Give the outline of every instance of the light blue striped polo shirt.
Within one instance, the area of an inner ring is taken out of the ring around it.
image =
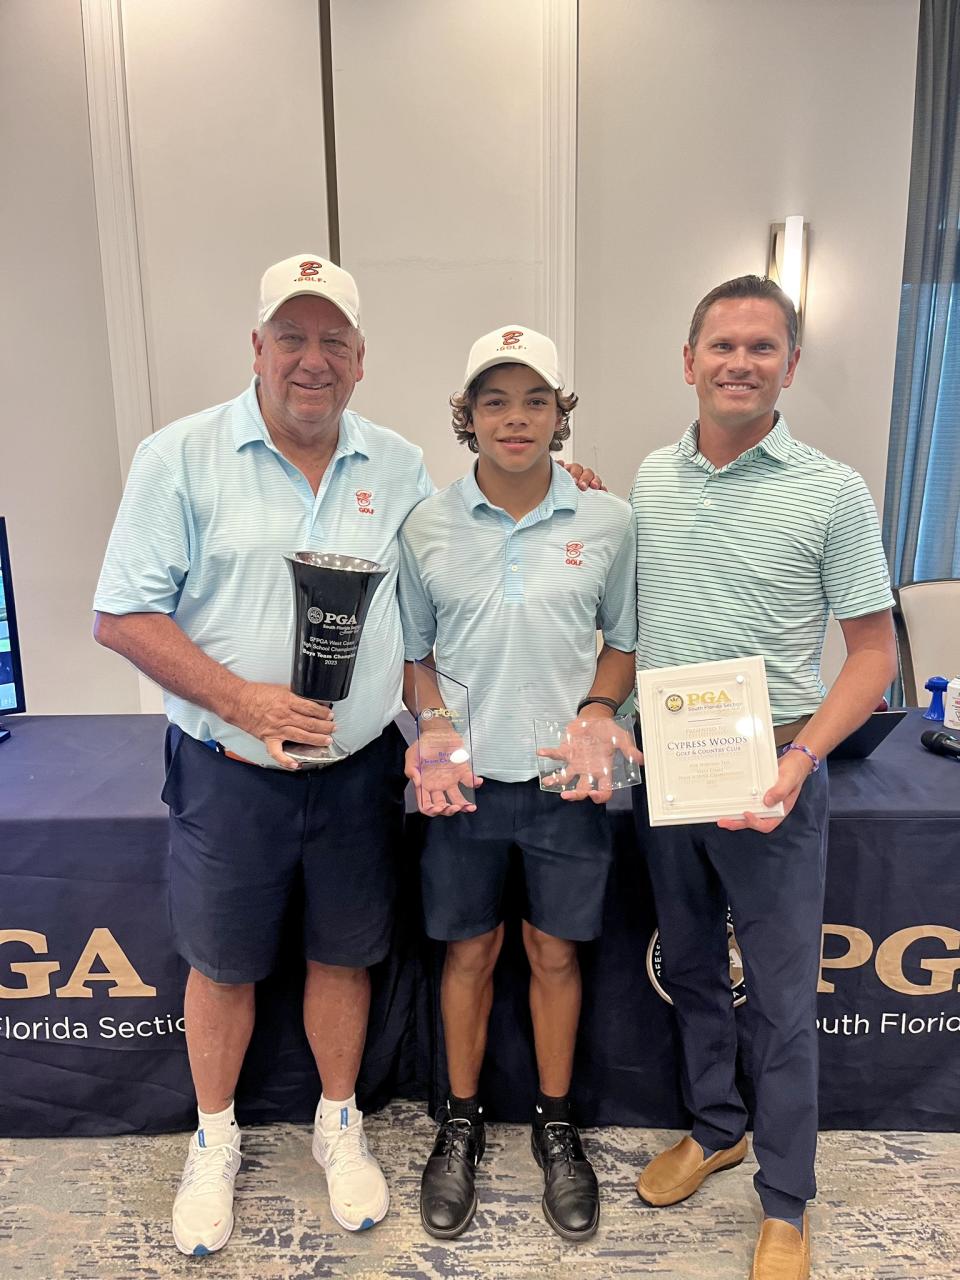
[[[204,652],[242,678],[288,686],[291,678],[294,615],[292,586],[283,554],[298,550],[332,551],[379,561],[390,569],[373,598],[362,636],[350,696],[335,706],[338,741],[354,752],[376,737],[401,709],[402,639],[396,593],[399,527],[415,504],[434,491],[418,447],[348,410],[341,417],[339,443],[315,497],[304,475],[274,447],[261,415],[254,382],[240,397],[168,425],[139,445],[107,549],[93,607],[106,613],[158,612],[168,614]],[[241,756],[261,764],[273,764],[261,742],[196,705],[167,692],[164,702],[169,719],[197,740],[216,739]]]
[[[774,721],[781,724],[816,711],[826,691],[818,674],[828,612],[843,620],[885,610],[893,604],[875,506],[859,473],[793,438],[780,416],[765,439],[719,470],[698,451],[698,423],[693,423],[678,443],[652,452],[639,467],[630,496],[637,524],[639,637],[637,651],[638,670],[757,654],[764,656]]]
[[[635,543],[631,511],[624,501],[605,492],[581,492],[565,470],[554,464],[550,488],[541,504],[517,522],[503,509],[491,505],[478,486],[474,470],[415,509],[401,531],[400,601],[407,661],[425,657],[435,645],[437,669],[468,685],[475,766],[479,775],[513,783],[537,776],[533,721],[537,715],[569,719],[594,682],[598,626],[609,646],[632,653],[636,640]]]

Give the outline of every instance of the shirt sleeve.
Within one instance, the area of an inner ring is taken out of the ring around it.
[[[599,613],[600,625],[604,640],[610,647],[628,653],[636,650],[638,622],[637,609],[637,574],[636,525],[632,510],[628,510],[623,538],[608,571]]]
[[[821,568],[821,577],[826,599],[838,620],[858,617],[890,608],[893,604],[888,571],[876,509],[866,485],[858,473],[852,471],[839,490],[827,534]]]
[[[423,581],[417,561],[405,528],[400,531],[400,565],[398,579],[398,595],[404,643],[404,659],[409,662],[424,658],[432,651],[437,634],[436,609]]]
[[[421,458],[417,479],[417,489],[421,499],[432,496],[436,492],[436,488]]]
[[[108,544],[94,600],[94,608],[101,612],[120,615],[137,612],[175,613],[183,584],[190,567],[192,536],[192,524],[187,503],[167,466],[149,440],[141,444],[135,456]]]

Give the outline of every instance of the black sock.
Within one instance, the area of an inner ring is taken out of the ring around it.
[[[538,1090],[533,1123],[534,1127],[541,1128],[550,1123],[562,1122],[571,1124],[571,1106],[568,1093],[560,1097],[551,1097]]]
[[[477,1095],[467,1098],[458,1098],[451,1093],[448,1097],[448,1111],[451,1119],[466,1119],[472,1124],[481,1123],[483,1118],[483,1108]]]

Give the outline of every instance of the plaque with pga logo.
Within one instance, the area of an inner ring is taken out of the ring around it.
[[[656,826],[712,822],[722,817],[740,817],[746,810],[762,817],[783,817],[782,803],[767,809],[761,799],[779,775],[763,657],[752,657],[655,669],[638,673],[637,684],[650,823]]]

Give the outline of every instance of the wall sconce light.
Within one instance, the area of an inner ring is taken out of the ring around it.
[[[786,217],[785,222],[771,224],[767,266],[767,276],[774,281],[788,294],[795,306],[798,318],[798,344],[802,333],[805,304],[809,242],[809,224],[805,223],[802,214]]]

